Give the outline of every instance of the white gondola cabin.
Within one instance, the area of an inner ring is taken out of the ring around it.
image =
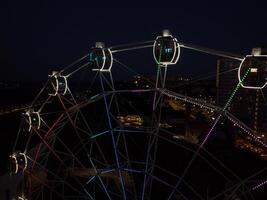
[[[238,74],[239,83],[240,81],[243,88],[252,89],[263,89],[267,84],[267,55],[247,55],[242,61],[239,67]]]
[[[157,64],[165,66],[168,65],[172,65],[176,64],[179,58],[180,54],[180,46],[176,38],[174,38],[168,30],[164,30],[161,36],[158,36],[154,42],[153,49],[153,55],[155,60]]]
[[[94,68],[94,70],[105,71],[110,71],[113,63],[113,56],[111,51],[109,48],[105,48],[105,47],[104,43],[100,42],[97,42],[95,46],[95,47],[92,48],[89,57],[90,61],[92,64]]]
[[[27,157],[24,153],[18,152],[16,152],[11,155],[10,156],[10,173],[12,174],[16,174],[23,171],[27,168]]]
[[[67,92],[68,88],[67,77],[62,75],[59,73],[53,70],[52,75],[49,75],[50,79],[49,78],[48,93],[51,96],[55,96],[59,94],[61,95],[65,95]]]
[[[26,122],[25,124],[26,128],[25,129],[30,132],[33,128],[34,129],[38,130],[40,128],[41,124],[41,118],[39,112],[36,112],[32,110],[29,110],[24,113],[24,114]]]
[[[21,200],[28,200],[23,196],[18,196],[18,198],[16,199]]]

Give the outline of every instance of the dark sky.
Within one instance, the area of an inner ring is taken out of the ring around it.
[[[75,1],[37,0],[18,1],[14,0],[3,6],[1,13],[3,22],[1,23],[0,58],[0,79],[23,80],[35,80],[46,79],[50,68],[57,67],[63,67],[79,57],[85,54],[96,41],[103,41],[109,45],[113,45],[154,39],[162,29],[167,28],[181,41],[240,54],[248,54],[253,46],[262,46],[267,44],[267,28],[266,24],[267,16],[267,4],[254,1],[238,0],[226,1],[178,0],[172,2],[164,0],[159,2],[153,1],[125,1],[121,3],[117,1]],[[178,66],[181,70],[174,73],[199,75],[215,71],[215,59],[208,56],[199,56],[183,50]],[[131,53],[124,54],[122,60],[132,66],[139,66],[139,71],[148,73],[146,67],[150,62],[144,60],[152,60],[151,52],[137,54],[135,58]]]

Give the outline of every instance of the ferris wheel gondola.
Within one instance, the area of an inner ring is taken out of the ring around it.
[[[51,96],[55,96],[59,94],[61,95],[65,95],[67,92],[68,88],[67,77],[62,75],[59,73],[55,71],[54,71],[51,73],[53,74],[48,76],[50,77],[48,89],[48,94]]]
[[[9,156],[10,160],[10,173],[12,174],[16,174],[23,171],[27,168],[27,157],[25,153],[20,152],[16,152]]]
[[[168,30],[164,30],[161,36],[158,36],[154,42],[153,49],[153,54],[154,58],[157,63],[157,64],[165,66],[168,65],[172,65],[176,64],[179,58],[180,54],[180,46],[176,38],[174,38]]]
[[[29,110],[24,113],[24,114],[26,121],[26,127],[25,129],[29,132],[33,129],[39,130],[38,129],[40,128],[41,124],[41,118],[39,112],[36,112],[32,110]]]
[[[238,74],[238,78],[240,83],[243,88],[252,89],[263,89],[267,84],[267,55],[247,55],[242,61],[239,67]],[[242,81],[242,77],[244,77],[246,73],[249,69],[249,72],[246,78]]]
[[[26,197],[20,196],[16,199],[21,200],[29,200],[25,198]]]
[[[96,68],[93,70],[106,71],[110,71],[112,67],[113,61],[113,56],[111,51],[110,48],[105,48],[105,46],[103,42],[96,42],[95,47],[92,48],[90,53],[89,56],[90,61],[93,65]]]

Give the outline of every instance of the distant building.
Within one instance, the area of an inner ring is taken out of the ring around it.
[[[240,87],[238,91],[232,101],[230,105],[227,109],[239,119],[248,125],[253,130],[257,131],[259,137],[260,137],[267,142],[267,104],[266,100],[267,96],[266,88],[262,90],[247,89]],[[216,80],[217,94],[217,104],[222,107],[225,105],[238,83],[238,69],[240,62],[235,60],[227,59],[221,59],[217,61],[217,76]],[[267,49],[261,48],[253,48],[251,54],[254,55],[267,55]]]

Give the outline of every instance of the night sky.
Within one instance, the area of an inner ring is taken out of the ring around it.
[[[125,1],[121,3],[117,1],[69,1],[19,0],[17,1],[9,1],[1,9],[2,21],[1,25],[0,54],[0,80],[45,80],[50,69],[57,68],[62,68],[76,59],[85,54],[96,41],[104,41],[108,46],[140,41],[153,40],[163,29],[168,28],[180,41],[240,54],[248,54],[251,48],[257,46],[267,46],[267,28],[266,24],[267,16],[267,3],[261,3],[254,1],[239,0],[231,1],[179,1],[169,2],[165,0],[158,3],[149,2]],[[178,66],[177,76],[183,75],[197,76],[215,71],[216,58],[204,55],[196,55],[183,50]],[[125,53],[121,59],[131,66],[136,66],[140,72],[148,73],[147,65],[152,64],[152,53],[141,53],[135,57],[130,55],[135,53]]]

